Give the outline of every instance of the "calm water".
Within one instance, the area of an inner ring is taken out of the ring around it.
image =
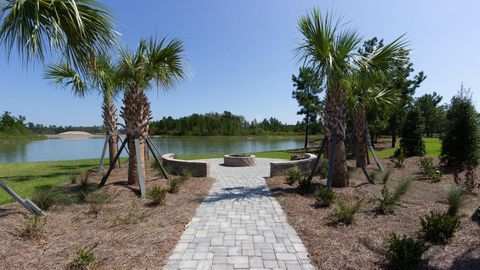
[[[212,153],[217,154],[258,152],[267,151],[282,150],[302,147],[303,143],[302,137],[285,137],[272,139],[264,138],[214,138],[197,137],[193,138],[158,138],[152,139],[161,153],[190,154],[203,154]],[[9,144],[0,144],[0,163],[23,162],[70,160],[92,158],[96,158],[100,157],[105,138],[83,138],[81,139],[50,139]]]

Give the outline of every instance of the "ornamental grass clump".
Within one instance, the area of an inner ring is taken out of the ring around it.
[[[315,195],[316,205],[318,207],[329,207],[334,201],[336,197],[336,193],[331,189],[325,187],[321,187],[316,191]]]
[[[147,193],[147,197],[151,200],[151,205],[157,206],[160,205],[164,204],[166,199],[166,195],[167,191],[163,188],[156,186],[155,186]]]
[[[182,182],[181,178],[173,178],[169,183],[169,190],[168,188],[169,193],[178,193],[179,190]]]
[[[94,193],[90,193],[86,195],[86,202],[89,203],[91,213],[97,215],[100,213],[106,203],[108,203],[110,199],[110,195],[108,193],[102,192],[98,192]]]
[[[460,220],[458,217],[449,215],[444,213],[436,212],[432,212],[420,218],[421,227],[421,231],[423,234],[425,239],[433,243],[446,243],[454,234],[458,230],[460,226]]]
[[[426,260],[422,259],[423,255],[428,249],[422,241],[419,241],[405,235],[399,236],[393,233],[387,240],[387,246],[385,256],[386,260],[393,269],[404,270],[416,269],[426,264]]]
[[[383,177],[384,185],[381,192],[382,196],[378,198],[374,198],[370,201],[376,204],[374,211],[379,214],[383,215],[388,214],[394,214],[395,210],[399,206],[399,202],[402,196],[403,196],[407,193],[409,189],[411,184],[411,180],[404,180],[400,182],[393,192],[390,191],[388,187],[388,181],[390,172],[386,172]]]
[[[23,229],[21,233],[21,236],[28,239],[38,239],[43,237],[45,232],[45,229],[47,221],[47,217],[38,214],[32,215],[30,215],[22,213],[23,218],[23,225],[24,225]]]
[[[72,263],[71,263],[67,266],[67,270],[83,270],[94,269],[97,260],[94,251],[98,244],[98,242],[92,245],[88,246],[86,246],[81,248],[76,251],[74,259]]]
[[[462,187],[454,186],[450,188],[449,188],[446,193],[447,201],[449,207],[447,213],[452,216],[456,216],[461,208],[463,207],[466,202],[468,198],[467,195],[467,191]]]

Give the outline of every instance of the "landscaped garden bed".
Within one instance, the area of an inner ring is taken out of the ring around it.
[[[367,184],[365,177],[359,169],[350,169],[350,186],[346,188],[334,188],[336,195],[336,201],[343,201],[347,206],[364,199],[351,225],[333,224],[331,215],[339,208],[338,203],[334,202],[330,207],[319,207],[316,202],[314,193],[302,192],[297,185],[287,185],[285,177],[276,177],[266,180],[273,195],[281,205],[290,223],[295,229],[307,248],[313,263],[320,269],[389,269],[385,257],[387,239],[394,233],[398,235],[404,234],[422,241],[420,218],[432,211],[447,212],[446,189],[455,185],[452,174],[445,174],[440,182],[434,182],[430,180],[422,180],[419,165],[419,157],[405,159],[405,167],[395,169],[389,159],[380,160],[392,171],[388,185],[392,191],[404,179],[411,178],[410,188],[400,200],[400,204],[393,214],[381,215],[374,211],[376,205],[371,198],[380,198],[383,186],[380,174],[377,174],[376,185]],[[480,200],[477,188],[475,196],[471,196],[460,212],[460,228],[446,244],[435,244],[425,241],[429,248],[422,257],[428,260],[428,266],[437,269],[477,269],[480,265],[480,226],[471,220],[474,209],[480,205]],[[314,178],[310,191],[325,185],[325,179]],[[376,167],[369,165],[368,169],[371,171]],[[353,161],[349,163],[350,167],[354,165]]]
[[[88,183],[85,183],[85,175],[78,177],[75,183],[61,185],[55,191],[55,196],[63,202],[53,206],[46,211],[47,215],[43,233],[41,231],[42,219],[34,226],[30,226],[30,230],[26,231],[26,224],[34,225],[32,216],[29,221],[21,214],[27,212],[16,203],[2,205],[0,209],[0,253],[1,269],[64,269],[68,266],[73,267],[74,259],[89,263],[94,255],[96,269],[158,269],[162,267],[202,200],[208,193],[212,183],[211,178],[190,178],[186,175],[174,178],[176,183],[171,185],[150,168],[148,172],[150,179],[147,183],[147,191],[152,191],[156,186],[165,189],[157,189],[160,193],[141,198],[137,193],[136,186],[126,186],[127,165],[120,169],[114,170],[104,188],[95,189],[100,179],[93,172],[88,178]],[[157,205],[153,199],[157,199]]]

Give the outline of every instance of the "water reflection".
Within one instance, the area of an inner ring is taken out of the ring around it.
[[[270,151],[297,148],[302,146],[302,137],[286,137],[278,139],[258,138],[230,138],[226,137],[216,138],[203,137],[187,138],[177,137],[175,138],[153,138],[154,142],[161,153],[190,154],[204,154],[211,153],[215,154],[238,153],[244,153]],[[83,159],[90,158],[98,158],[101,154],[104,138],[92,138],[72,139],[51,139],[25,142],[6,144],[0,144],[0,163],[45,161]],[[123,156],[127,155],[123,152]]]

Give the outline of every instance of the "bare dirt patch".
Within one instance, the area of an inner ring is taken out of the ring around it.
[[[453,175],[445,175],[441,183],[436,183],[426,180],[414,180],[409,192],[401,200],[403,207],[398,208],[395,215],[376,215],[373,211],[375,206],[367,201],[371,198],[379,196],[383,185],[379,180],[377,185],[368,185],[362,173],[356,170],[351,173],[351,186],[347,188],[335,188],[338,198],[350,204],[363,198],[365,201],[351,226],[330,226],[328,217],[333,211],[333,207],[327,208],[315,208],[314,204],[315,200],[313,194],[300,195],[297,189],[285,184],[283,177],[277,177],[266,180],[274,196],[281,205],[288,218],[289,222],[295,229],[308,249],[312,262],[320,269],[388,269],[384,262],[385,240],[391,233],[404,234],[415,237],[419,237],[420,224],[419,218],[432,210],[439,211],[446,211],[448,207],[445,198],[445,189],[453,184]],[[480,269],[480,226],[469,219],[473,210],[480,205],[480,199],[478,195],[472,196],[468,204],[463,210],[464,215],[461,220],[461,228],[455,235],[448,244],[431,246],[425,255],[429,262],[429,269]],[[411,158],[406,160],[405,168],[394,170],[390,179],[389,186],[395,187],[400,180],[407,178],[418,178],[418,158]],[[318,186],[325,183],[325,179],[315,179],[314,185]],[[381,163],[390,164],[385,158]]]
[[[20,237],[23,226],[23,218],[21,214],[26,212],[16,204],[0,205],[0,269],[64,269],[72,261],[77,250],[88,245],[98,244],[94,251],[97,259],[96,269],[161,269],[196,210],[202,199],[207,195],[213,181],[209,178],[192,178],[183,182],[177,194],[167,194],[165,205],[154,207],[149,206],[149,200],[140,197],[136,194],[136,190],[125,185],[126,173],[126,166],[113,172],[106,186],[95,192],[106,192],[111,198],[96,217],[92,212],[88,203],[77,203],[66,206],[56,206],[48,212],[45,237],[43,239],[31,240]],[[150,180],[147,184],[147,189],[156,186],[167,186],[167,180],[160,178],[157,172],[149,171]],[[94,184],[99,182],[99,176],[93,176],[89,178]],[[75,184],[62,186],[69,190],[75,188]]]

